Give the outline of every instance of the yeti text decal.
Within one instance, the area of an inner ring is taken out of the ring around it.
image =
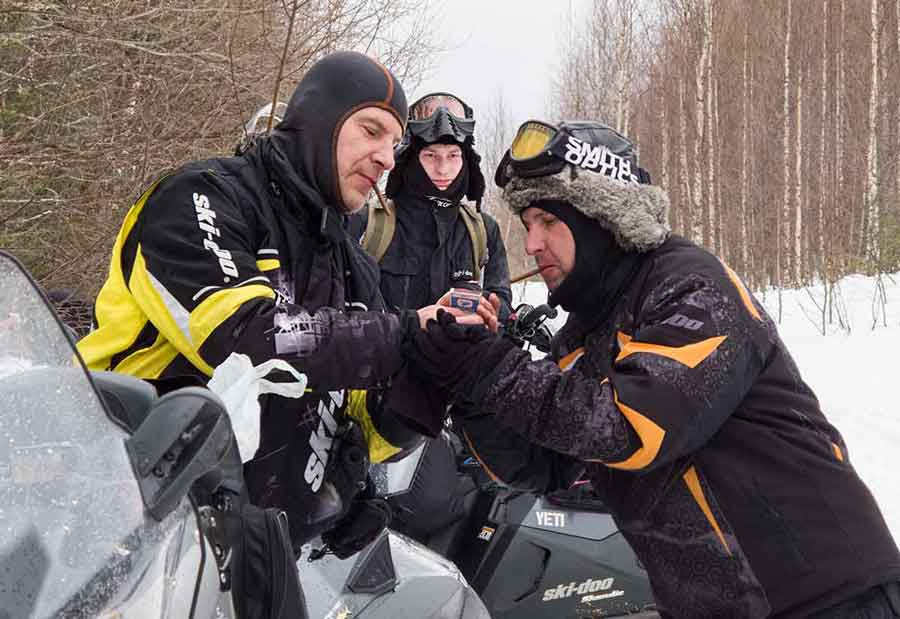
[[[316,431],[311,434],[309,440],[311,451],[304,474],[304,478],[313,492],[317,492],[321,486],[329,459],[337,428],[337,423],[334,415],[335,409],[343,404],[344,396],[344,391],[331,391],[326,403],[324,398],[318,405],[319,423]]]
[[[603,146],[594,146],[570,135],[565,146],[566,150],[564,158],[569,163],[591,170],[595,170],[614,180],[638,184],[638,178],[632,173],[631,162],[613,153],[607,148]]]
[[[239,274],[236,265],[233,260],[230,251],[220,248],[214,239],[221,236],[220,231],[215,225],[216,212],[210,208],[210,201],[205,194],[192,193],[199,228],[207,234],[203,242],[204,248],[211,251],[218,259],[220,267],[224,275],[224,282],[228,283],[232,278],[237,278]]]
[[[536,514],[537,522],[539,526],[553,527],[557,527],[561,528],[565,527],[565,512],[552,512],[548,511],[546,512],[538,511]]]
[[[544,591],[542,601],[545,602],[562,599],[566,599],[574,595],[584,596],[592,598],[594,600],[582,599],[582,602],[621,596],[625,592],[620,590],[610,591],[614,583],[614,578],[596,579],[589,578],[579,583],[573,582],[552,587]],[[601,591],[606,592],[597,596],[587,594],[594,594]]]

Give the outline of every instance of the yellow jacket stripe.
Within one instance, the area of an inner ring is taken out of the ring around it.
[[[356,421],[362,430],[369,450],[369,458],[372,463],[384,462],[401,451],[401,448],[392,444],[380,434],[373,421],[367,407],[367,390],[351,390],[349,394],[349,400],[346,410],[347,416]]]

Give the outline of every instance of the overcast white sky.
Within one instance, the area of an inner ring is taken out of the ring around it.
[[[446,41],[448,49],[439,58],[431,75],[416,90],[407,93],[410,102],[427,93],[440,90],[453,92],[475,109],[476,121],[482,118],[501,90],[514,127],[530,118],[545,118],[549,94],[549,81],[557,64],[558,40],[562,33],[562,20],[570,3],[564,0],[454,0],[444,5],[442,12],[446,27],[437,29]]]

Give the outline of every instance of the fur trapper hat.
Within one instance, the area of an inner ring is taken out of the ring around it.
[[[670,229],[667,220],[669,201],[668,194],[658,186],[617,181],[605,175],[579,169],[569,164],[560,172],[553,175],[534,177],[513,177],[502,191],[510,210],[519,215],[534,202],[540,200],[558,200],[568,202],[589,217],[597,220],[601,225],[612,233],[620,247],[627,251],[646,252],[661,245],[669,235]]]

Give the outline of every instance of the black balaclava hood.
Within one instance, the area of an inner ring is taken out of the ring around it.
[[[443,202],[458,204],[462,199],[468,190],[469,182],[469,171],[466,159],[467,153],[463,151],[464,163],[458,175],[445,190],[441,190],[436,187],[422,166],[418,156],[425,144],[416,144],[411,150],[410,158],[407,162],[402,173],[403,183],[398,193],[411,198],[432,197],[439,199],[435,202]]]
[[[291,97],[283,119],[270,135],[270,141],[290,165],[301,182],[319,196],[324,204],[332,207],[342,214],[346,212],[339,190],[336,155],[337,139],[341,127],[349,116],[360,109],[374,106],[390,112],[404,130],[408,113],[406,97],[401,85],[389,70],[368,56],[354,52],[338,52],[329,55],[315,63],[304,76]]]
[[[549,303],[573,313],[590,312],[604,313],[610,309],[620,288],[639,261],[639,254],[625,250],[618,245],[612,233],[606,229],[596,220],[589,217],[566,201],[554,200],[540,200],[529,204],[554,215],[567,225],[573,236],[575,244],[575,263],[573,269],[549,296]]]
[[[461,144],[457,140],[445,136],[432,143],[455,144],[461,147],[464,160],[462,171],[447,190],[440,192],[431,182],[422,168],[418,158],[422,148],[428,144],[416,136],[407,137],[411,140],[410,146],[406,148],[396,157],[394,169],[389,173],[385,193],[390,199],[400,195],[435,195],[442,196],[453,193],[458,184],[464,185],[464,190],[452,201],[457,202],[464,196],[479,205],[486,188],[484,178],[480,168],[481,157],[474,148],[474,141],[471,137]],[[410,179],[420,173],[414,168],[418,168],[425,177],[427,184],[409,185]],[[423,186],[429,188],[428,192],[420,191]]]

